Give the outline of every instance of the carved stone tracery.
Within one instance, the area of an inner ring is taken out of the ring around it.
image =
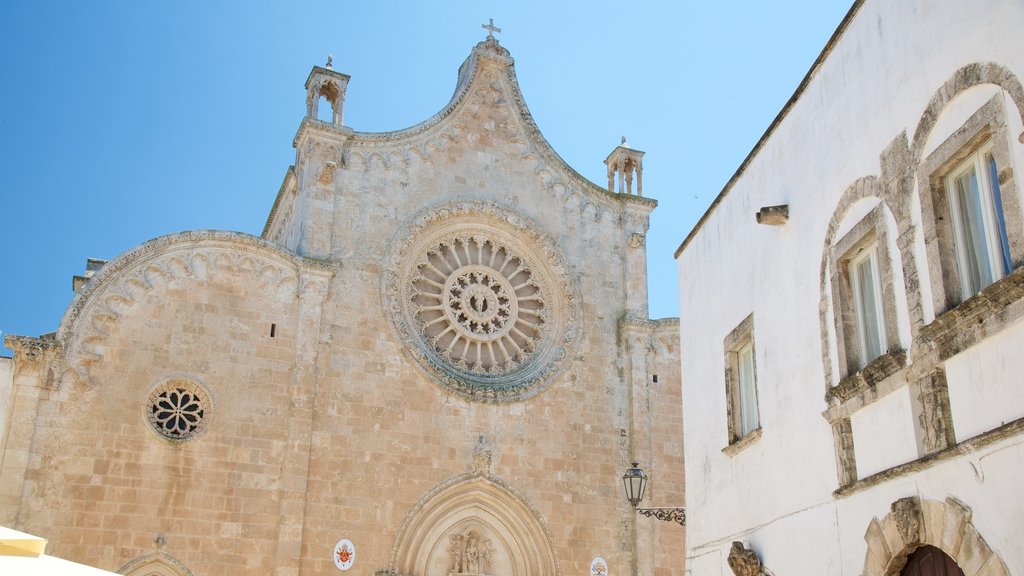
[[[413,298],[420,330],[442,358],[465,370],[476,373],[494,373],[514,369],[531,355],[541,335],[545,321],[544,298],[527,263],[511,249],[487,237],[475,235],[442,242],[424,255],[417,267]]]
[[[563,366],[567,345],[575,340],[578,296],[567,267],[552,239],[538,233],[538,225],[512,210],[481,202],[454,202],[428,208],[401,227],[393,239],[384,265],[387,271],[382,280],[382,298],[399,340],[430,377],[448,389],[470,399],[495,402],[523,399],[538,393]]]

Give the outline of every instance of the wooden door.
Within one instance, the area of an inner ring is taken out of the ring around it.
[[[964,576],[964,573],[952,558],[936,547],[925,545],[918,549],[910,556],[906,565],[901,572],[901,576]]]

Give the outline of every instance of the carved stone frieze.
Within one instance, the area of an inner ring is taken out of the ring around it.
[[[282,299],[294,298],[299,287],[299,271],[321,279],[321,285],[333,274],[337,267],[334,263],[298,257],[263,239],[243,233],[219,231],[192,231],[157,238],[132,249],[105,265],[75,297],[65,314],[56,337],[64,347],[67,364],[86,382],[91,382],[91,367],[106,356],[106,341],[114,327],[125,313],[155,288],[184,279],[214,278],[223,271],[250,271],[253,280]]]

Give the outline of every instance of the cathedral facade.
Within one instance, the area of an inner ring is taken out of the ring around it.
[[[6,337],[15,358],[0,363],[2,458],[0,470],[0,524],[49,537],[48,553],[126,574],[322,574],[340,571],[401,576],[608,574],[682,575],[683,526],[638,516],[623,495],[621,475],[635,461],[652,477],[645,504],[681,505],[683,477],[678,321],[648,319],[645,236],[655,201],[642,195],[642,153],[623,143],[608,158],[608,188],[590,183],[563,162],[544,140],[523,102],[509,53],[492,37],[477,45],[459,70],[455,95],[441,113],[409,129],[385,133],[360,133],[343,124],[349,77],[330,66],[314,67],[306,83],[306,115],[294,139],[296,164],[288,169],[261,236],[204,229],[155,238],[107,262],[93,261],[75,283],[76,293],[55,334]]]

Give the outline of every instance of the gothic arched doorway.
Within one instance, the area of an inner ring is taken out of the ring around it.
[[[906,565],[899,576],[964,576],[964,573],[954,560],[940,549],[929,545],[924,545],[919,548],[909,557]]]
[[[393,551],[392,567],[404,576],[480,576],[486,574],[496,574],[504,576],[558,576],[558,565],[549,536],[536,511],[519,495],[503,483],[492,477],[465,475],[451,480],[431,491],[411,511],[398,535]]]

